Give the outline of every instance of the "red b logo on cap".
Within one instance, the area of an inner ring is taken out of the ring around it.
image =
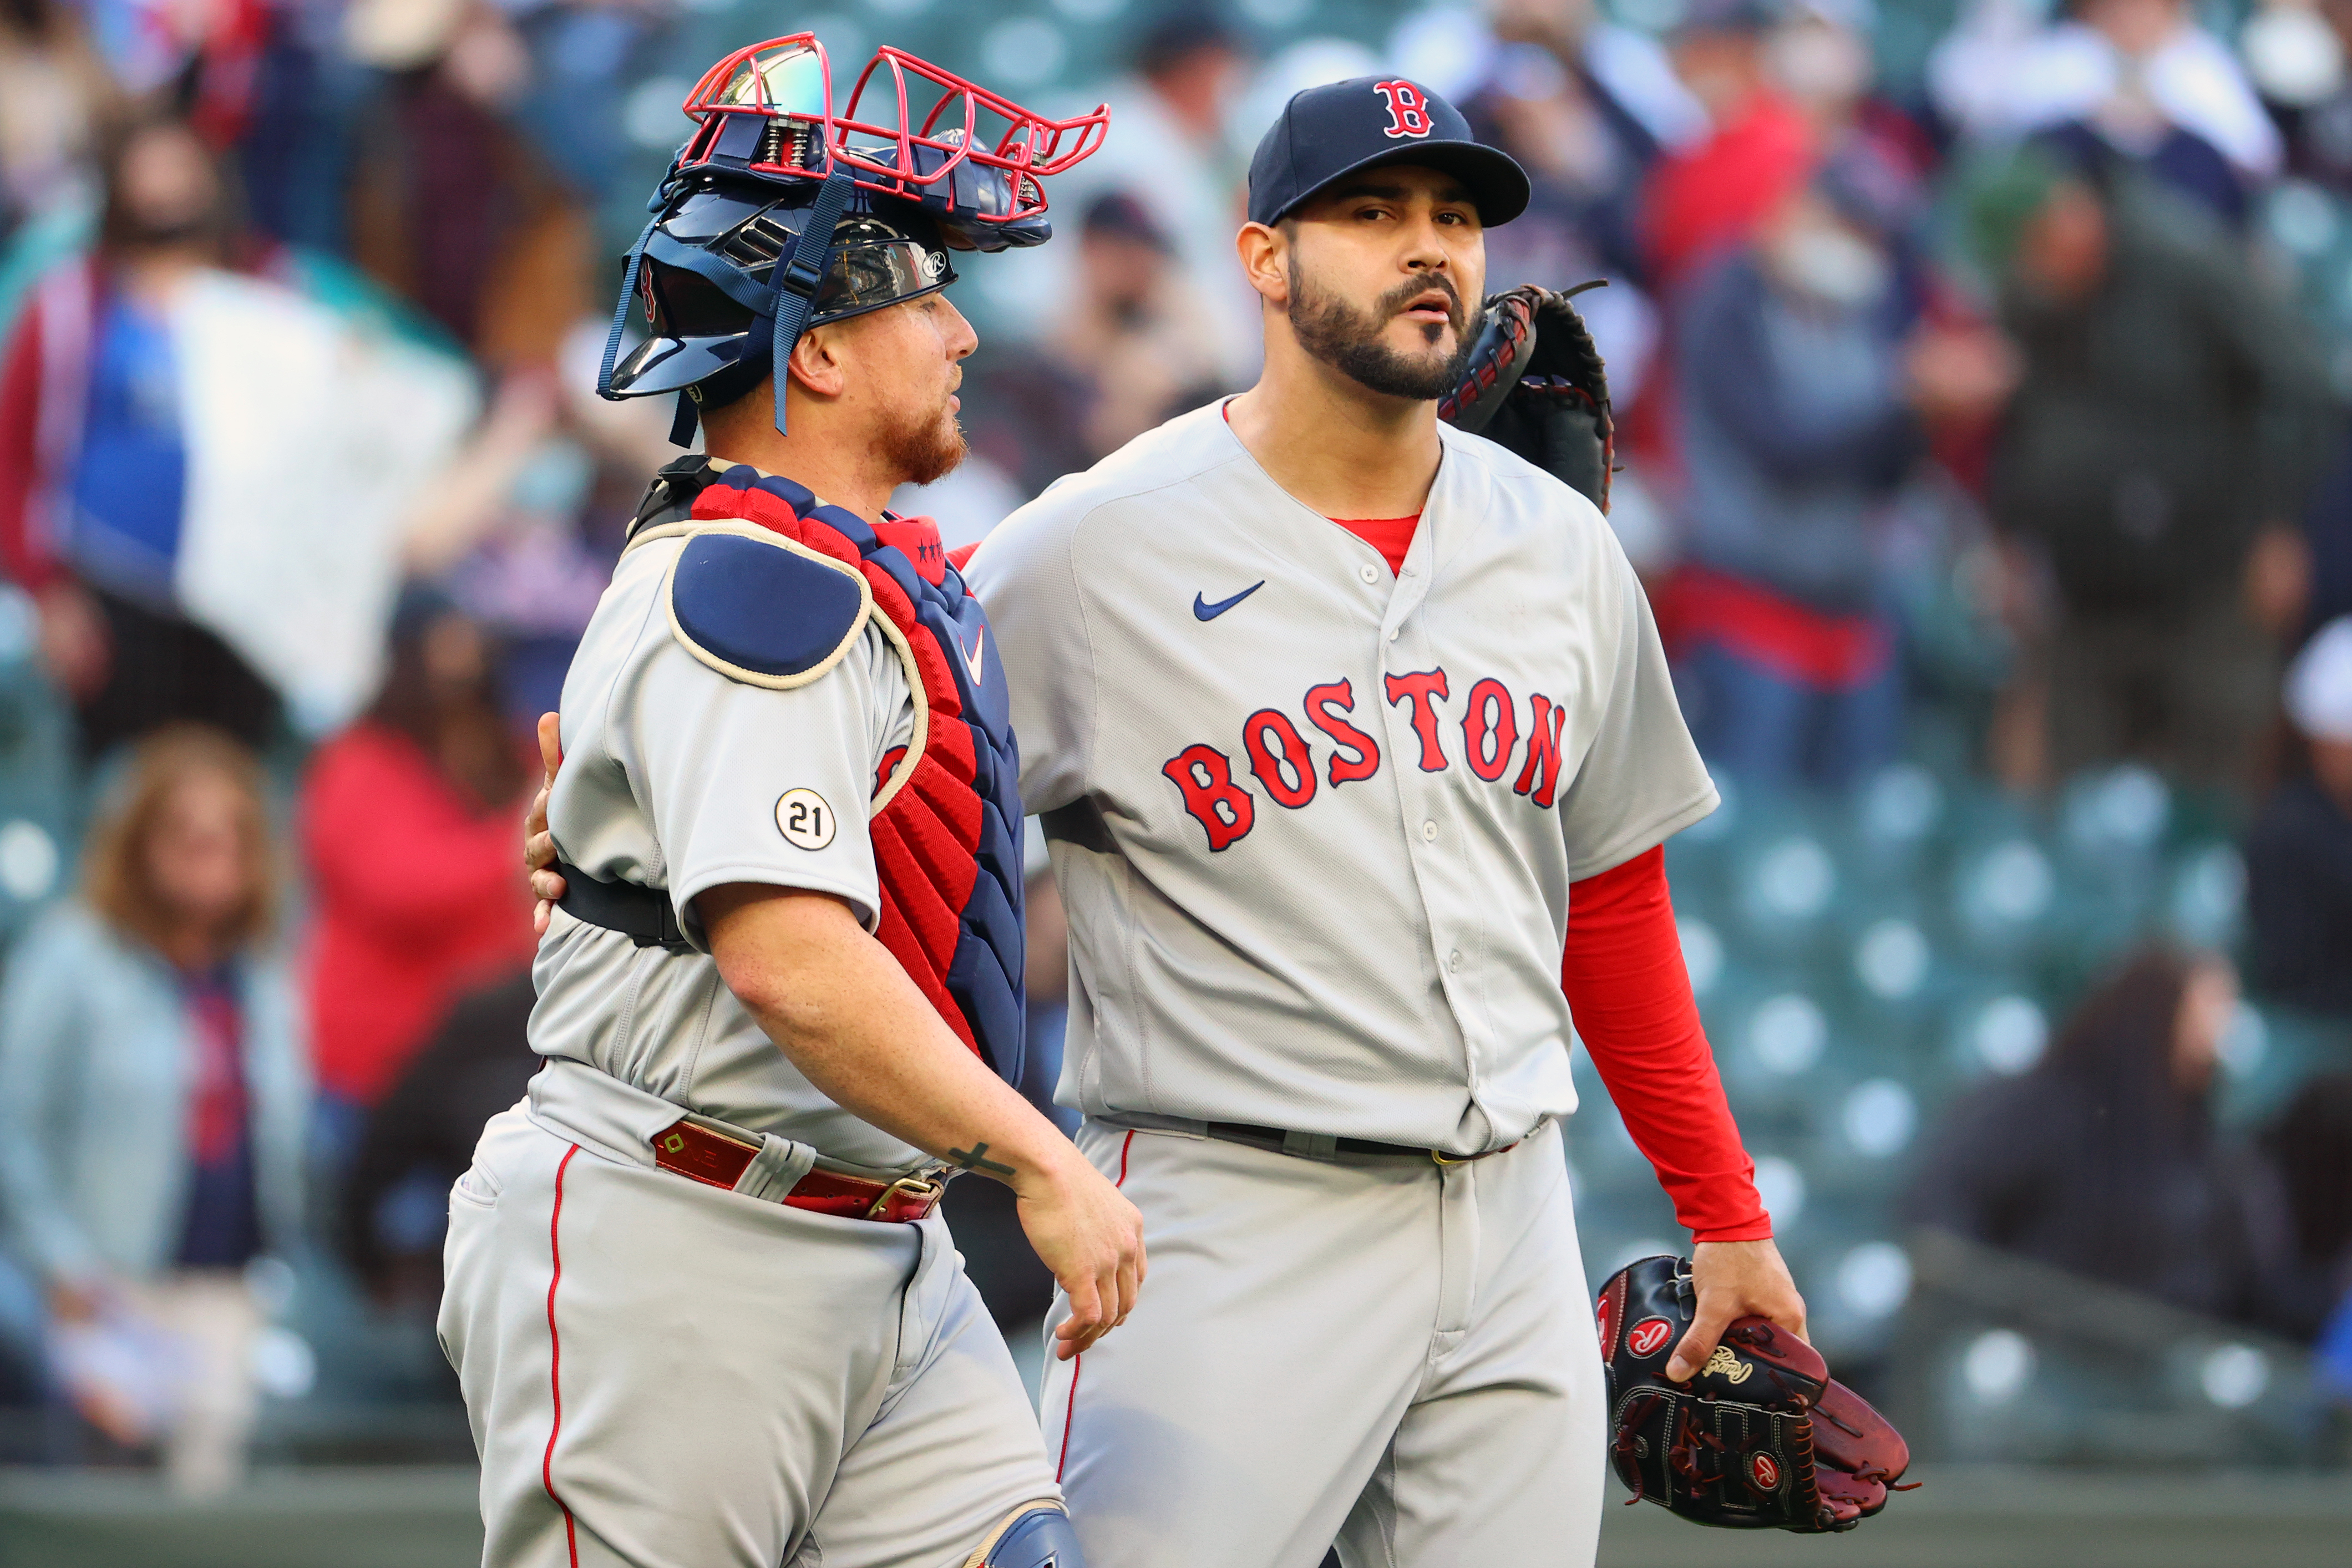
[[[1433,127],[1427,110],[1427,101],[1420,89],[1408,80],[1398,79],[1375,83],[1373,88],[1385,99],[1391,120],[1383,134],[1391,138],[1420,138],[1429,136]]]

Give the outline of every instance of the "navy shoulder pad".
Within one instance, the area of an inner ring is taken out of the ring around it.
[[[698,661],[738,682],[774,689],[788,689],[814,682],[832,669],[858,637],[872,609],[871,591],[857,569],[754,525],[721,525],[690,536],[671,567],[667,590],[670,624],[678,642]]]

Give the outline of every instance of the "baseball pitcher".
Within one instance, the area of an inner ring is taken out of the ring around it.
[[[1702,1367],[1732,1318],[1759,1312],[1801,1334],[1804,1322],[1697,1023],[1663,874],[1662,841],[1713,810],[1717,796],[1682,722],[1643,592],[1598,509],[1549,472],[1437,418],[1459,383],[1485,285],[1483,231],[1525,207],[1527,176],[1414,81],[1361,78],[1297,95],[1255,151],[1239,259],[1262,300],[1267,365],[1252,391],[1171,422],[1014,514],[969,562],[1012,676],[1025,802],[1045,822],[1069,920],[1074,988],[1060,1096],[1085,1113],[1080,1146],[1142,1211],[1155,1266],[1150,1300],[1117,1338],[1048,1369],[1043,1422],[1090,1560],[1100,1568],[1313,1568],[1334,1541],[1349,1568],[1591,1561],[1602,1500],[1605,1394],[1562,1151],[1572,1020],[1696,1237],[1697,1314],[1673,1375]]]

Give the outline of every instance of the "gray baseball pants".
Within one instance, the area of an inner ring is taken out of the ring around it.
[[[1605,1389],[1559,1131],[1550,1123],[1512,1150],[1464,1165],[1396,1159],[1330,1164],[1181,1134],[1125,1130],[1089,1119],[1079,1145],[1143,1213],[1150,1277],[1129,1322],[1073,1363],[1050,1364],[1043,1394],[1044,1426],[1090,1568],[1314,1568],[1335,1542],[1346,1568],[1463,1568],[1469,1564],[1591,1565],[1603,1499]]]
[[[698,1183],[654,1166],[643,1137],[677,1118],[676,1107],[570,1063],[558,1096],[541,1092],[488,1124],[471,1168],[453,1190],[439,1336],[460,1380],[479,1455],[488,1568],[958,1568],[1016,1508],[1060,1497],[1015,1366],[957,1257],[943,1217],[897,1225],[829,1217]]]

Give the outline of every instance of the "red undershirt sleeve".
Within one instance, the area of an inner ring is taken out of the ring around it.
[[[1754,1240],[1771,1237],[1772,1226],[1753,1181],[1754,1169],[1729,1110],[1684,964],[1660,845],[1611,870],[1572,883],[1561,980],[1577,1029],[1634,1142],[1654,1167],[1681,1221],[1697,1241]]]

